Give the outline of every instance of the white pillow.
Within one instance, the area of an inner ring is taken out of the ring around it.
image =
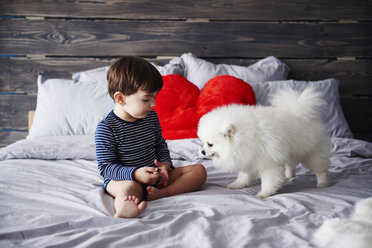
[[[107,90],[107,72],[110,66],[106,66],[73,74],[72,80],[60,79],[46,79],[39,75],[38,80],[38,92],[36,109],[32,126],[29,133],[28,138],[50,136],[73,135],[85,135],[94,134],[98,122],[110,111],[114,108],[114,102],[110,97]],[[183,70],[180,58],[174,58],[167,64],[163,66],[154,65],[162,75],[173,74],[183,74]]]
[[[266,81],[282,80],[286,79],[289,71],[289,67],[278,59],[272,56],[262,59],[255,63],[249,66],[244,66],[224,64],[217,64],[195,57],[190,53],[186,53],[181,56],[184,68],[184,76],[191,82],[198,86],[199,89],[202,89],[208,80],[219,75],[229,75],[234,76],[252,85],[253,84]]]
[[[106,67],[101,67],[92,69],[90,70],[74,73],[72,74],[72,78],[75,82],[82,81],[90,81],[103,82],[107,82],[107,73],[110,67],[111,66],[104,66]]]
[[[74,82],[73,80],[57,79],[46,79],[39,75],[38,80],[38,87],[37,104],[33,122],[28,138],[42,137],[47,136],[74,135],[81,135],[94,134],[98,123],[108,112],[112,110],[114,106],[114,102],[109,96],[106,83],[98,81],[90,81]]]
[[[277,90],[282,88],[289,87],[301,92],[307,87],[311,86],[318,90],[323,96],[325,101],[327,104],[326,108],[321,110],[320,115],[322,119],[325,123],[327,128],[328,133],[333,137],[353,138],[353,136],[348,124],[344,116],[342,109],[340,105],[340,100],[338,88],[339,86],[339,81],[333,78],[320,81],[297,81],[293,80],[279,81],[263,82],[259,84],[253,86],[255,93],[256,99],[256,103],[260,105],[270,105],[270,100]]]
[[[107,82],[107,73],[108,71],[110,66],[104,66],[106,67],[102,67],[89,70],[75,73],[73,73],[72,78],[75,81],[100,81]],[[177,57],[169,61],[169,63],[163,66],[157,65],[151,62],[152,65],[159,71],[161,75],[176,74],[183,75],[183,70],[181,58]]]

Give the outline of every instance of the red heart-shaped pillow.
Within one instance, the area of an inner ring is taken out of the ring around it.
[[[220,106],[234,103],[254,105],[256,103],[254,92],[249,84],[240,79],[226,75],[215,77],[209,80],[200,92],[198,87],[183,77],[176,74],[163,76],[163,87],[156,98],[156,105],[154,108],[158,115],[163,134],[164,139],[172,139],[197,138],[197,127],[200,117],[215,108]]]

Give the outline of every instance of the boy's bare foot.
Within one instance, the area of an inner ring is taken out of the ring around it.
[[[162,190],[152,186],[148,186],[147,188],[148,194],[148,199],[149,201],[159,199],[165,197],[165,196]]]
[[[147,202],[145,201],[140,202],[139,198],[135,196],[127,196],[123,199],[123,203],[121,204],[114,217],[119,218],[133,218],[135,217],[147,207]]]

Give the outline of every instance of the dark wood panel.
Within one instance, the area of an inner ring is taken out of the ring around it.
[[[91,56],[114,56],[126,54],[145,56],[170,55],[177,55],[186,51],[193,52],[196,56],[217,57],[264,57],[270,55],[288,58],[324,58],[349,56],[354,57],[372,57],[372,23],[368,22],[362,23],[284,23],[230,22],[217,22],[199,23],[160,21],[109,21],[97,20],[93,21],[81,20],[32,20],[4,19],[0,22],[0,54],[35,54],[58,55]]]
[[[345,96],[367,96],[372,97],[372,59],[343,60],[333,59],[303,59],[300,58],[296,59],[280,59],[290,67],[290,72],[288,76],[288,79],[311,81],[315,81],[322,80],[333,77],[340,81],[340,95]],[[248,65],[253,63],[257,60],[243,59],[210,58],[204,58],[214,63],[224,63],[242,65]]]
[[[11,93],[37,93],[37,75],[41,74],[49,78],[58,78],[71,79],[73,73],[105,66],[112,64],[117,58],[99,58],[61,57],[28,58],[26,57],[0,57],[0,68],[4,68],[0,72],[0,92]],[[155,63],[161,65],[168,63],[169,59],[164,59],[148,58],[147,60]]]
[[[354,132],[353,134],[355,139],[356,139],[372,142],[372,132]]]
[[[215,20],[336,20],[343,19],[370,20],[372,15],[371,8],[371,0],[333,0],[329,1],[319,0],[288,0],[284,1],[270,0],[247,0],[243,1],[237,0],[229,0],[180,1],[166,0],[162,0],[150,1],[146,0],[106,1],[55,1],[26,0],[22,1],[1,1],[0,15],[29,16],[64,17],[87,18],[113,18],[136,19],[170,19],[203,18]]]
[[[72,73],[85,70],[96,68],[103,66],[109,65],[116,59],[104,58],[64,58],[60,57],[38,58],[10,58],[0,57],[0,67],[4,69],[0,71],[0,92],[37,93],[37,75],[42,74],[51,78],[63,78],[70,79]],[[321,80],[332,77],[340,80],[340,94],[343,96],[372,96],[372,60],[365,59],[359,60],[340,60],[318,59],[285,59],[283,60],[291,69],[289,78],[300,80],[307,80],[312,81]],[[212,58],[203,58],[214,63],[224,63],[242,65],[249,65],[257,61],[256,59],[240,59]],[[167,63],[167,59],[148,59],[159,64]]]
[[[26,138],[26,137],[28,133],[25,131],[8,131],[0,130],[0,148],[4,147],[12,143],[22,139]]]
[[[60,78],[71,79],[72,73],[108,65],[112,63],[112,59],[77,58],[30,58],[22,57],[24,58],[10,57],[0,57],[0,67],[5,69],[0,71],[0,92],[15,92],[20,93],[24,92],[33,93],[37,93],[37,75],[42,74],[47,77],[52,78]]]
[[[291,69],[288,78],[299,80],[304,80],[315,81],[333,77],[340,81],[340,88],[339,86],[340,95],[344,97],[349,96],[359,96],[372,97],[372,60],[334,60],[320,59],[318,60],[302,59],[296,60],[283,60]]]
[[[36,106],[36,95],[21,95],[13,94],[11,95],[0,95],[0,129],[9,129],[13,130],[13,129],[26,131],[28,127],[28,110],[35,110]]]
[[[347,97],[345,98],[341,98],[341,104],[346,119],[349,124],[351,129],[357,138],[365,140],[368,140],[372,142],[372,97],[358,98],[353,98]],[[364,136],[360,135],[364,132]]]

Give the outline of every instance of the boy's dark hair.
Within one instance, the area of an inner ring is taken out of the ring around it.
[[[126,56],[121,58],[111,65],[107,74],[108,86],[108,92],[113,100],[114,99],[114,95],[117,91],[121,92],[125,95],[130,95],[135,93],[139,90],[147,91],[151,93],[153,92],[160,91],[163,85],[162,77],[158,70],[150,63],[144,59],[138,57],[132,56]]]

